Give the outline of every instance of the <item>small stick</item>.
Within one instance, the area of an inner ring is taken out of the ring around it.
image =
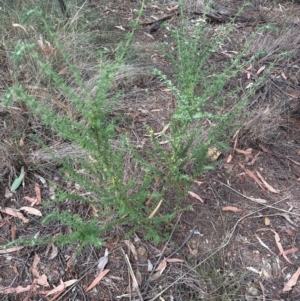
[[[124,255],[126,262],[128,266],[129,270],[133,283],[132,285],[133,287],[137,292],[140,299],[140,301],[143,301],[143,298],[141,294],[137,280],[134,273],[131,265],[127,254],[126,255],[123,249],[121,249]]]

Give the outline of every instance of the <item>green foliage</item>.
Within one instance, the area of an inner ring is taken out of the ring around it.
[[[10,189],[12,190],[10,191],[15,191],[21,184],[23,180],[25,174],[24,167],[22,167],[21,170],[19,177],[16,178],[12,184]]]
[[[168,151],[160,145],[152,132],[152,141],[159,164],[165,168],[164,180],[167,186],[178,187],[178,191],[184,187],[183,195],[185,195],[191,181],[205,171],[213,167],[208,156],[208,150],[215,147],[224,148],[226,140],[225,134],[228,129],[233,129],[233,121],[240,112],[247,100],[238,101],[238,91],[232,91],[224,96],[223,90],[230,80],[235,77],[241,69],[239,65],[240,55],[229,64],[223,63],[221,72],[214,66],[208,66],[208,61],[230,33],[230,26],[219,31],[213,38],[209,37],[207,27],[199,24],[195,32],[191,32],[190,26],[183,21],[180,28],[172,30],[171,34],[176,46],[176,51],[172,51],[170,44],[162,45],[162,51],[168,55],[174,69],[174,80],[171,80],[159,70],[155,70],[154,74],[162,80],[172,92],[176,100],[176,108],[169,123],[170,134],[164,134],[164,139],[168,141],[170,147]],[[234,99],[229,110],[226,103],[230,97]],[[184,171],[188,165],[192,165],[188,174]],[[208,119],[212,126],[204,126]]]
[[[50,214],[44,219],[44,223],[53,220],[57,220],[61,221],[72,229],[72,232],[66,236],[64,235],[60,235],[54,239],[54,243],[55,242],[60,246],[67,244],[76,244],[80,246],[78,253],[87,245],[92,245],[96,247],[102,247],[102,242],[99,238],[99,227],[97,224],[98,220],[95,218],[89,221],[83,220],[80,216],[76,215],[72,215],[66,211],[62,213],[54,212]]]
[[[223,64],[221,73],[215,66],[208,67],[208,60],[230,33],[230,27],[220,31],[213,38],[209,38],[207,30],[204,26],[198,26],[194,33],[188,25],[183,24],[180,28],[172,31],[172,37],[176,44],[175,52],[166,45],[164,51],[168,56],[174,69],[174,79],[170,79],[159,70],[153,71],[171,90],[176,100],[176,108],[169,122],[169,130],[162,134],[163,139],[168,142],[167,146],[161,145],[157,136],[149,129],[151,140],[151,147],[146,155],[132,146],[126,137],[118,136],[116,129],[117,120],[109,115],[118,100],[119,93],[115,91],[112,97],[112,87],[116,73],[124,62],[138,21],[142,13],[142,8],[138,14],[138,18],[132,26],[133,30],[113,52],[113,59],[109,59],[104,53],[99,53],[98,79],[93,88],[93,95],[85,87],[85,80],[81,73],[65,54],[61,56],[74,78],[73,87],[59,74],[52,63],[35,50],[34,43],[20,43],[16,45],[14,56],[15,65],[19,64],[28,57],[34,63],[39,76],[39,84],[58,90],[70,103],[74,112],[70,114],[58,111],[47,103],[47,96],[42,101],[29,93],[20,85],[16,85],[7,91],[5,100],[8,105],[16,99],[26,103],[29,108],[41,118],[43,124],[50,127],[64,140],[80,147],[85,153],[81,158],[55,158],[61,167],[65,180],[76,184],[87,193],[83,195],[67,192],[62,186],[55,200],[47,202],[46,205],[68,201],[78,203],[87,203],[93,205],[99,217],[88,220],[78,215],[73,215],[68,212],[52,212],[45,217],[44,223],[56,220],[70,228],[72,232],[63,234],[55,238],[55,242],[61,246],[65,244],[77,244],[82,248],[88,244],[100,247],[102,243],[101,238],[106,232],[119,225],[127,225],[130,229],[126,235],[131,235],[138,230],[143,230],[145,238],[159,242],[166,235],[165,224],[175,217],[177,213],[183,210],[181,203],[195,178],[213,166],[207,154],[210,148],[224,146],[224,135],[233,124],[234,119],[243,107],[247,99],[237,101],[238,96],[233,97],[237,90],[228,95],[223,94],[224,87],[239,71],[239,55],[229,64]],[[56,49],[62,50],[62,46],[57,41],[53,24],[37,8],[24,14],[26,21],[39,19],[43,25],[43,29]],[[131,172],[129,179],[125,174],[125,156],[130,153],[136,163],[136,172]],[[162,199],[161,214],[156,213],[153,217],[149,217]],[[168,195],[171,188],[177,203],[171,204]],[[152,189],[154,181],[162,183],[160,190]],[[231,109],[226,108],[227,97],[233,98]],[[148,199],[152,199],[151,206],[144,205]],[[112,141],[118,141],[118,147],[113,147]],[[74,93],[76,89],[83,90],[81,94]]]

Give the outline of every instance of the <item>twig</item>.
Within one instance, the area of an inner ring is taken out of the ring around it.
[[[166,258],[168,258],[172,257],[174,255],[180,250],[182,249],[189,239],[193,236],[195,228],[197,227],[195,225],[194,227],[191,231],[190,229],[190,233],[180,246],[181,247],[179,247]]]
[[[292,215],[299,216],[300,216],[300,214],[295,213],[293,212],[287,211],[287,210],[275,207],[273,205],[269,205],[262,203],[258,203],[260,204],[267,208],[269,208],[284,212]],[[249,200],[253,201],[254,199],[250,197],[248,197],[242,194],[236,190],[229,186],[224,183],[217,180],[213,180],[221,184],[230,189],[241,196]],[[289,196],[284,198],[279,201],[275,202],[275,204],[276,204],[289,198]]]
[[[137,292],[140,299],[140,301],[143,301],[143,298],[141,294],[137,280],[134,273],[131,265],[127,254],[126,255],[123,249],[121,249],[125,258],[126,262],[128,266],[129,270],[133,283],[132,285],[133,287]]]

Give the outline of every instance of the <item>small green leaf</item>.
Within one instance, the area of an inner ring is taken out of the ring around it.
[[[18,178],[15,179],[11,187],[11,191],[15,191],[20,185],[21,184],[25,174],[24,167],[22,167],[21,170],[21,172]]]

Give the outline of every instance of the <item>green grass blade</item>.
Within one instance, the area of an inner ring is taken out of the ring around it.
[[[21,172],[18,178],[16,178],[11,186],[11,191],[15,191],[20,185],[21,184],[25,174],[24,167],[22,167],[21,170]]]

